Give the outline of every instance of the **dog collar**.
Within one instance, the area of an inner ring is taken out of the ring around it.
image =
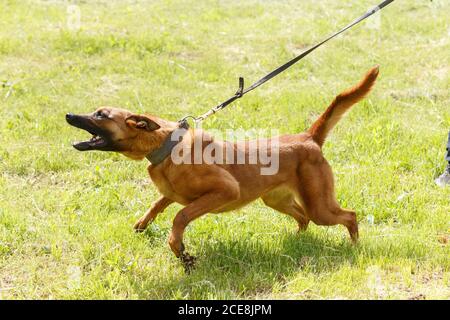
[[[156,166],[157,165],[163,161],[171,154],[172,150],[182,139],[178,140],[172,139],[173,133],[179,129],[183,129],[187,130],[189,127],[189,125],[185,119],[179,121],[179,123],[178,128],[173,131],[172,132],[165,140],[161,146],[157,149],[153,151],[146,155],[146,158],[150,161],[152,165]]]

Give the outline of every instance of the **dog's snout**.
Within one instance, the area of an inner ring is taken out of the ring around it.
[[[65,117],[68,124],[72,125],[73,126],[78,127],[84,123],[85,121],[83,120],[85,120],[83,116],[78,115],[71,113],[67,113]]]
[[[72,125],[76,125],[77,122],[79,122],[79,116],[76,115],[72,113],[67,113],[65,117],[67,122],[68,123]]]

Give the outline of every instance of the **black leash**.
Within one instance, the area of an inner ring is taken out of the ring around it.
[[[313,51],[325,43],[357,24],[364,20],[394,1],[395,0],[386,0],[377,6],[369,10],[362,16],[346,26],[345,27],[314,46],[308,49],[302,53],[281,66],[266,75],[244,90],[244,77],[239,77],[239,88],[234,96],[214,107],[204,114],[198,117],[196,117],[189,115],[179,120],[179,129],[187,130],[189,127],[187,120],[188,118],[192,118],[196,124],[204,120],[211,115],[224,108],[247,93],[255,89],[290,67],[299,61]],[[170,155],[172,150],[179,141],[172,139],[172,133],[160,147],[147,155],[147,158],[154,166],[160,163]]]
[[[218,105],[214,107],[204,114],[198,117],[186,116],[178,122],[186,122],[188,118],[192,118],[196,122],[202,121],[211,115],[224,108],[231,103],[245,95],[247,93],[255,89],[284,71],[299,61],[313,51],[340,34],[364,20],[394,1],[395,0],[386,0],[377,6],[372,8],[359,18],[355,20],[340,30],[314,46],[308,49],[302,53],[276,69],[266,75],[244,90],[244,77],[239,77],[239,88],[235,94],[235,95]]]

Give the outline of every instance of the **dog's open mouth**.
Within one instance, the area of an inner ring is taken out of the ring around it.
[[[109,148],[110,140],[105,136],[105,132],[92,123],[89,119],[83,116],[68,114],[66,117],[67,122],[71,125],[84,130],[88,132],[92,135],[91,139],[85,141],[77,142],[72,143],[73,147],[79,151],[96,150],[105,150]]]
[[[101,136],[94,133],[90,133],[92,134],[92,138],[89,140],[79,142],[75,142],[71,145],[75,148],[80,151],[99,149],[108,145],[107,141]]]

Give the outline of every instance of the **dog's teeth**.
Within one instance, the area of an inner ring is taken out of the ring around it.
[[[104,142],[103,138],[97,135],[93,135],[91,139],[88,141],[92,144],[90,145],[98,145],[104,143]]]

